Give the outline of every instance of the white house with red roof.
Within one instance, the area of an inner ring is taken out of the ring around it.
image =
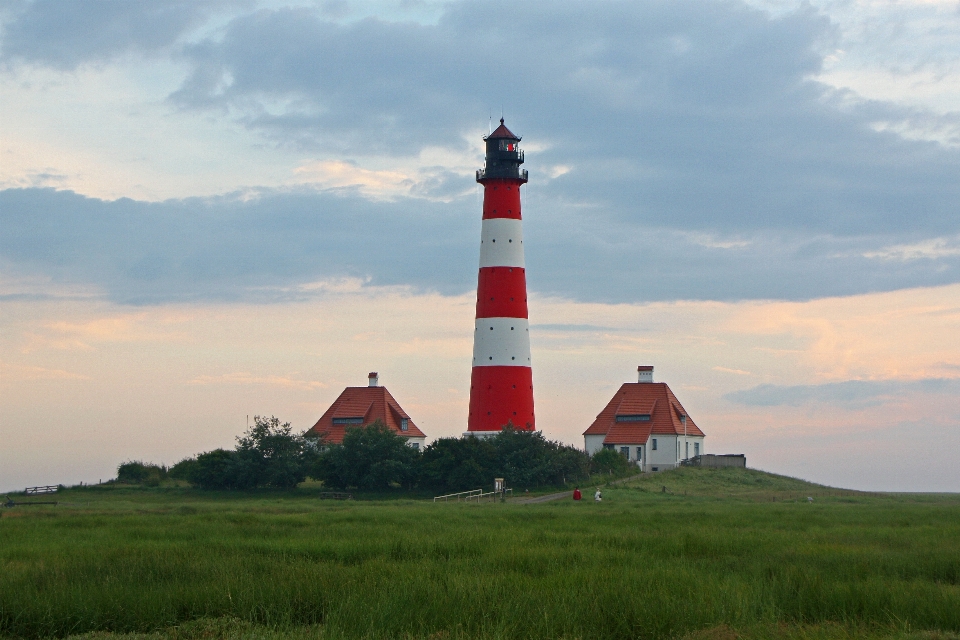
[[[596,419],[584,433],[585,451],[591,455],[604,448],[616,450],[646,471],[657,471],[676,468],[683,460],[704,454],[704,434],[689,416],[667,384],[653,382],[653,366],[639,366],[637,383],[624,383]]]
[[[364,387],[347,387],[320,418],[314,426],[306,432],[306,436],[320,437],[323,444],[337,444],[342,443],[347,428],[368,426],[379,420],[387,427],[407,440],[408,445],[416,449],[422,449],[425,445],[426,436],[417,426],[385,387],[379,386],[377,371],[368,374],[368,385]]]

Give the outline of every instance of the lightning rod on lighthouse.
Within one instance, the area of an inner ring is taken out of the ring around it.
[[[520,168],[525,156],[519,148],[520,139],[507,128],[502,117],[499,127],[484,139],[486,144],[485,167],[477,172],[476,179],[484,188],[481,240],[471,385],[467,435],[486,436],[496,434],[509,424],[517,429],[533,431],[535,426],[529,329],[522,228],[520,187],[528,181],[528,172]]]

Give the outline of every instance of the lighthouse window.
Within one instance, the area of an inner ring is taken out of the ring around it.
[[[513,152],[517,151],[517,143],[513,141],[505,140],[501,140],[500,145],[500,150],[505,151]]]

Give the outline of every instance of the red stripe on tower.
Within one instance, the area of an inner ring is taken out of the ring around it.
[[[518,146],[520,139],[507,129],[502,118],[499,127],[486,138],[485,168],[477,172],[477,182],[484,185],[484,195],[470,404],[467,435],[492,435],[511,423],[516,429],[535,430],[535,424],[521,212],[520,187],[527,182],[527,171],[519,169],[525,156]]]

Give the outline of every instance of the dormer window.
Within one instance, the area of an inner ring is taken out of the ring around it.
[[[347,417],[345,418],[333,418],[333,425],[363,425],[363,417]]]
[[[615,419],[617,423],[618,422],[632,422],[649,421],[651,418],[650,414],[629,414],[627,415],[617,415]]]
[[[400,422],[400,427],[401,431],[407,431],[408,429],[408,418],[402,418]]]

